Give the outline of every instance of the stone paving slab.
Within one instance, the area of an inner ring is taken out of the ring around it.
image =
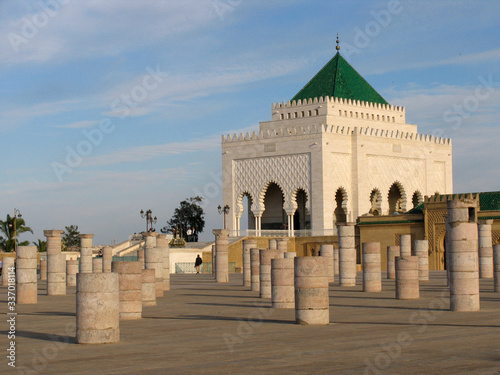
[[[469,313],[450,312],[445,272],[431,272],[431,282],[421,284],[421,299],[409,301],[394,300],[394,280],[383,279],[383,293],[363,293],[359,271],[357,287],[342,288],[337,285],[330,285],[330,326],[302,326],[294,324],[294,310],[271,310],[269,299],[261,300],[256,293],[241,286],[242,274],[231,274],[229,284],[215,284],[209,274],[171,275],[172,290],[159,299],[157,307],[145,307],[142,320],[120,322],[121,343],[97,346],[75,344],[75,288],[70,288],[67,296],[45,296],[45,282],[39,282],[38,305],[17,305],[16,340],[16,369],[11,368],[5,355],[0,359],[0,374],[279,374],[500,374],[500,294],[493,293],[493,280],[481,280],[481,311]],[[6,287],[0,289],[0,346],[5,354],[8,349]]]

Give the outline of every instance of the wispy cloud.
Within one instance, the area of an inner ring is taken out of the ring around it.
[[[53,125],[53,127],[60,128],[76,129],[85,128],[89,128],[93,127],[97,125],[99,121],[95,120],[89,120],[85,121],[79,121],[66,124],[62,125]]]

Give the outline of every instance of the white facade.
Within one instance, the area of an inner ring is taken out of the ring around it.
[[[427,195],[452,193],[452,149],[451,140],[417,133],[417,125],[406,124],[404,108],[389,105],[368,103],[328,97],[313,100],[272,104],[272,121],[262,122],[258,133],[222,136],[223,166],[223,203],[230,206],[227,223],[228,229],[240,231],[240,220],[244,210],[242,196],[247,195],[251,201],[249,227],[257,230],[270,228],[279,229],[281,205],[278,198],[271,200],[271,195],[279,196],[279,189],[283,195],[282,214],[283,229],[309,229],[326,234],[334,230],[336,221],[355,221],[357,217],[366,214],[392,214],[396,211],[407,211]],[[306,196],[305,205],[301,202]]]

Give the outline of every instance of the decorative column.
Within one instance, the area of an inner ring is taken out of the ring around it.
[[[155,269],[142,269],[142,306],[156,306],[156,288]]]
[[[9,285],[8,278],[9,272],[9,268],[13,268],[15,264],[15,258],[13,257],[8,257],[4,256],[2,259],[2,286],[7,286]]]
[[[329,283],[333,283],[335,279],[334,268],[334,246],[331,244],[322,244],[324,245],[320,245],[320,254],[327,259],[327,265],[328,279]]]
[[[47,238],[47,295],[66,295],[66,255],[61,253],[61,238],[63,231],[61,230],[44,230],[44,234]]]
[[[251,267],[251,290],[254,291],[259,292],[260,290],[260,249],[258,248],[252,248],[250,251],[250,255],[251,261],[250,259]]]
[[[80,273],[92,273],[93,269],[92,262],[92,240],[94,236],[93,234],[79,234],[80,242]]]
[[[170,291],[170,251],[169,244],[172,236],[165,234],[159,234],[156,240],[157,242],[157,247],[161,249],[163,262],[163,269],[162,273],[163,283],[163,291]]]
[[[329,298],[327,268],[327,263],[325,257],[295,257],[294,262],[295,313],[296,324],[323,325],[329,325]]]
[[[78,260],[67,260],[66,263],[66,286],[69,287],[75,287],[76,285],[76,275],[78,272],[79,263]]]
[[[478,259],[478,238],[477,211],[478,201],[475,199],[464,198],[460,199],[449,200],[447,203],[448,214],[446,220],[448,262],[450,290],[450,307],[451,311],[476,311],[480,310],[479,290]]]
[[[259,274],[260,292],[260,298],[271,298],[271,259],[279,258],[278,257],[279,250],[275,250],[261,249],[259,253],[260,259],[260,270]]]
[[[76,307],[76,342],[82,344],[97,344],[114,343],[119,342],[119,278],[118,273],[77,273],[77,280]]]
[[[96,257],[92,258],[92,267],[93,273],[102,273],[103,269],[103,261],[102,257]]]
[[[395,261],[396,277],[396,299],[419,299],[419,289],[418,266],[418,257],[414,256],[408,256],[406,257],[396,257]]]
[[[103,254],[102,258],[103,266],[103,273],[112,272],[112,247],[110,246],[105,246],[103,249]]]
[[[228,256],[228,242],[229,230],[225,229],[212,230],[214,234],[216,238],[215,243],[216,241],[216,269],[215,278],[217,283],[225,283],[229,282]]]
[[[257,248],[257,239],[244,239],[243,242],[242,256],[243,272],[243,286],[247,287],[251,287],[251,269],[250,248]]]
[[[344,223],[338,225],[339,257],[339,276],[340,286],[356,286],[356,259],[355,236],[355,223]]]
[[[16,254],[17,261],[16,264],[16,302],[19,304],[37,304],[37,246],[18,246]]]
[[[119,277],[119,320],[133,320],[142,318],[142,266],[140,262],[136,261],[125,261],[114,261],[112,264],[112,272],[117,273]]]
[[[425,282],[429,281],[429,276],[428,253],[428,240],[415,240],[413,245],[414,251],[414,255],[418,257],[418,261],[419,279],[420,282]]]
[[[145,269],[151,269],[155,270],[155,279],[156,297],[163,297],[164,294],[163,289],[163,253],[162,248],[157,247],[157,241],[158,233],[154,232],[147,232],[143,234],[146,239],[145,256]]]
[[[293,258],[287,258],[283,259],[271,259],[271,289],[272,287],[271,295],[272,307],[277,308],[290,309],[295,307],[294,286],[294,262]]]
[[[478,222],[478,232],[479,254],[479,278],[489,279],[493,278],[493,258],[492,235],[492,228],[493,220],[484,220]]]
[[[412,256],[411,245],[411,235],[409,234],[403,234],[405,235],[400,235],[400,256],[403,257]]]
[[[370,242],[362,244],[363,270],[363,292],[382,292],[381,273],[381,265],[380,242]]]
[[[387,249],[387,279],[395,279],[395,258],[400,256],[400,247],[398,246],[388,246]]]

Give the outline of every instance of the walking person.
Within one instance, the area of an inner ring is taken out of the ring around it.
[[[203,262],[200,256],[201,255],[197,255],[197,257],[195,261],[195,268],[197,272],[195,273],[199,274],[200,272],[200,267]]]

